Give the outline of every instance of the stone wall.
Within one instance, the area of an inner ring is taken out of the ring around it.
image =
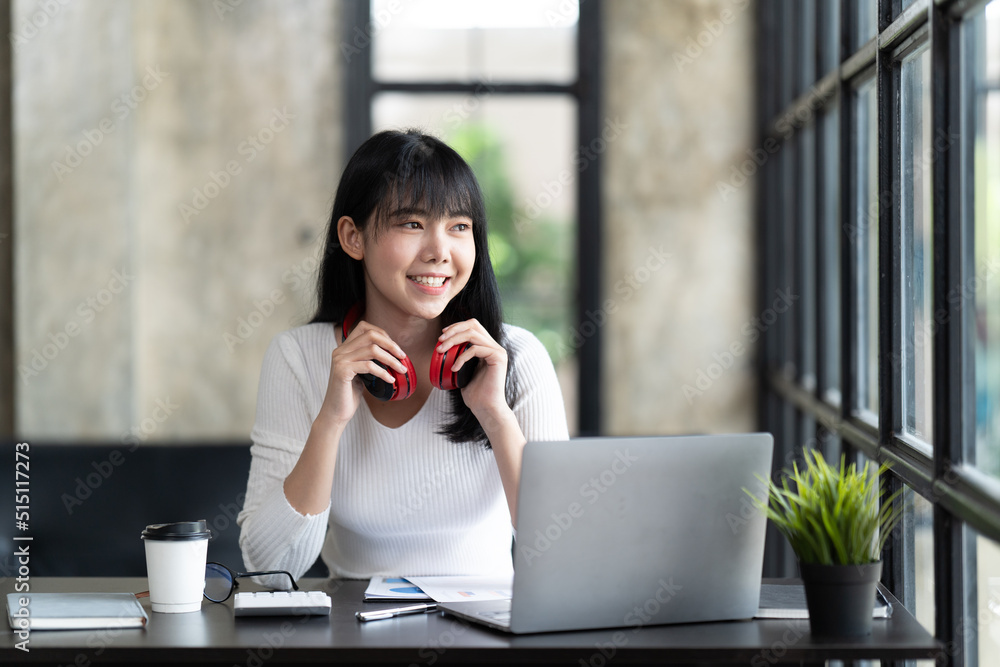
[[[690,0],[683,2],[638,1],[605,3],[605,115],[624,124],[620,136],[608,144],[604,165],[605,287],[609,314],[605,338],[605,431],[618,434],[725,432],[754,428],[754,377],[752,339],[742,329],[753,317],[755,283],[752,182],[730,191],[718,186],[729,182],[732,166],[740,164],[753,143],[753,5],[745,0]]]
[[[37,439],[120,438],[132,431],[139,439],[246,438],[252,425],[260,361],[273,334],[306,320],[314,298],[308,278],[342,163],[338,4],[327,0],[308,2],[234,2],[97,0],[41,5],[23,0],[15,3],[15,176],[18,182],[16,296],[19,433]]]

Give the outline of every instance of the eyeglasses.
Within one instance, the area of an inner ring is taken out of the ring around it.
[[[238,586],[237,578],[256,576],[283,574],[288,576],[292,589],[298,591],[298,587],[290,573],[286,571],[271,571],[236,573],[220,563],[209,561],[206,565],[205,577],[204,597],[213,602],[221,603],[229,599],[233,592]]]

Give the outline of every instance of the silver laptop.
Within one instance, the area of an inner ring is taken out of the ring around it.
[[[462,618],[513,633],[607,628],[751,618],[758,608],[766,522],[764,514],[756,509],[744,487],[763,500],[766,487],[755,475],[769,476],[773,449],[771,434],[662,437],[584,438],[563,442],[528,443],[524,451],[518,503],[518,528],[515,543],[512,600],[442,603],[439,608]]]

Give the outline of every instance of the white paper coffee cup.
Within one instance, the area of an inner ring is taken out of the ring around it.
[[[166,613],[196,612],[200,610],[204,590],[208,540],[212,537],[205,520],[196,521],[149,525],[141,534],[145,545],[149,594],[152,611]]]

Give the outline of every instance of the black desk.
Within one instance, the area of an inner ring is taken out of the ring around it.
[[[648,627],[640,630],[626,629],[513,636],[473,626],[441,614],[405,617],[362,624],[354,618],[354,611],[400,605],[396,603],[361,603],[367,581],[304,580],[300,584],[304,590],[325,590],[334,598],[331,617],[233,618],[231,600],[224,604],[203,603],[201,613],[161,614],[150,612],[148,599],[142,600],[151,619],[146,630],[36,631],[31,633],[28,654],[14,648],[15,637],[9,629],[0,638],[0,664],[52,664],[86,666],[94,663],[173,664],[220,664],[253,667],[294,664],[381,665],[570,665],[574,667],[676,663],[734,663],[762,667],[782,662],[821,662],[831,659],[932,659],[942,648],[894,598],[895,612],[890,620],[876,620],[871,637],[851,642],[818,643],[810,639],[807,621],[761,620]],[[146,578],[32,578],[31,592],[112,591],[138,592],[146,589]],[[13,592],[13,579],[0,580],[0,593]],[[252,583],[241,583],[242,590],[254,590]]]

